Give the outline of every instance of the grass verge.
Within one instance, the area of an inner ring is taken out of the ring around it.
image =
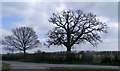
[[[2,71],[9,71],[10,69],[10,64],[2,63]]]
[[[86,68],[88,69],[80,68],[69,68],[65,67],[67,68],[63,67],[51,67],[50,70],[53,71],[120,71],[120,70],[116,69],[90,69]]]

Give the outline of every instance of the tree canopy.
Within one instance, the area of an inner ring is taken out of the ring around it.
[[[54,28],[49,31],[47,35],[48,35],[49,39],[48,38],[47,42],[49,46],[52,45],[64,45],[67,49],[67,51],[71,51],[71,47],[75,46],[73,45],[76,44],[80,44],[84,42],[88,42],[92,44],[94,46],[95,46],[100,42],[102,42],[101,38],[102,37],[98,34],[102,32],[103,33],[107,33],[107,27],[106,23],[104,23],[100,21],[99,20],[97,16],[91,13],[85,13],[80,10],[72,11],[74,10],[65,10],[60,13],[53,13],[52,17],[49,18],[49,22],[56,25]]]
[[[26,54],[26,50],[32,49],[40,45],[40,41],[39,41],[35,31],[31,28],[29,27],[18,27],[20,28],[13,29],[12,32],[13,35],[9,36],[6,36],[4,40],[3,39],[2,44],[5,46],[3,47],[8,47],[7,50],[8,48],[12,49],[16,49],[24,52],[24,54]]]

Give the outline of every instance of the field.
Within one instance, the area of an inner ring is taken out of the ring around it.
[[[10,65],[5,63],[2,63],[2,71],[9,71],[10,67]]]
[[[53,71],[120,71],[120,70],[116,69],[89,69],[77,68],[71,68],[59,67],[51,67],[50,70]]]

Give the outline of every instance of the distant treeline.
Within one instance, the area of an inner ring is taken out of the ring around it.
[[[120,51],[103,51],[99,52],[89,51],[82,51],[80,52],[38,52],[31,54],[27,54],[25,59],[24,57],[23,59],[23,53],[10,54],[6,54],[2,55],[2,59],[5,60],[12,60],[25,61],[36,62],[40,62],[55,63],[68,63],[83,64],[101,64],[116,65],[120,65]]]

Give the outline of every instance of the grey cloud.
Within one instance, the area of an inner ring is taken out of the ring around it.
[[[118,17],[118,3],[116,2],[75,2],[71,3],[67,2],[69,3],[65,3],[67,7],[67,8],[74,9],[80,9],[84,11],[89,13],[90,12],[91,12],[98,15],[107,17],[108,18],[109,18],[114,21],[117,21]]]
[[[24,10],[29,7],[29,3],[25,2],[4,2],[3,1],[2,6],[9,7],[10,8],[11,7],[15,7],[13,8]]]

